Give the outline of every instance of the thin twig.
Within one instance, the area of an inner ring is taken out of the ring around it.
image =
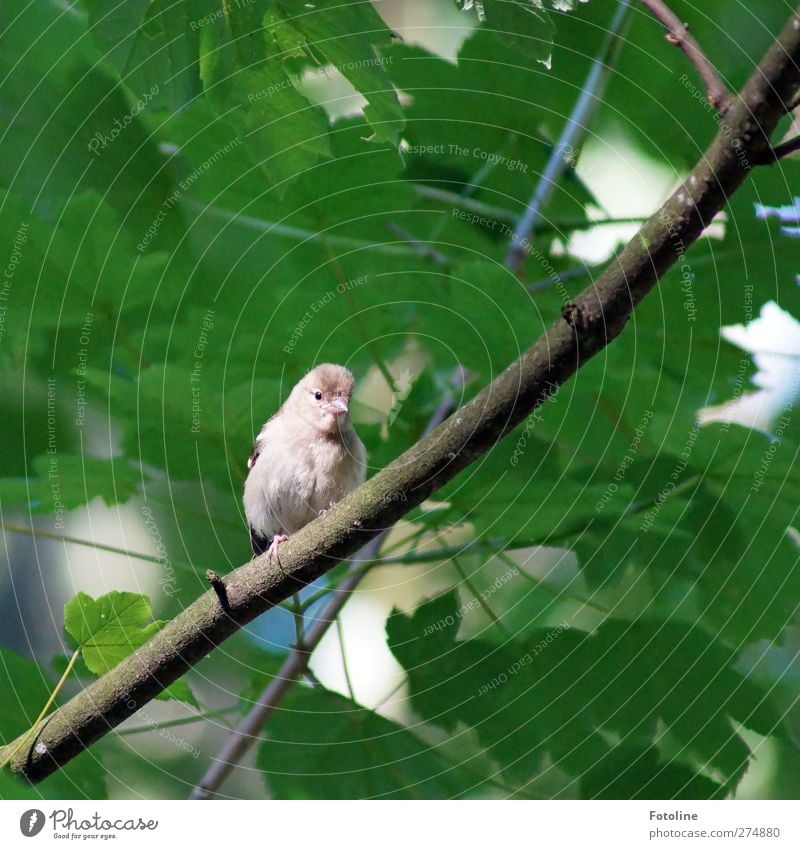
[[[492,621],[504,638],[510,639],[511,635],[502,623],[499,617],[492,609],[482,594],[478,591],[461,565],[457,557],[453,555],[452,562],[460,578],[470,593],[487,616]]]
[[[585,265],[581,265],[561,272],[555,272],[547,277],[525,284],[526,291],[533,293],[545,290],[559,283],[563,283],[569,280],[579,279],[590,275],[593,269],[589,266]]]
[[[445,267],[451,265],[450,259],[429,245],[421,241],[404,229],[391,222],[386,224],[386,228],[389,232],[398,237],[411,246],[415,252],[423,258]]]
[[[731,96],[716,70],[694,37],[690,34],[688,24],[682,22],[672,10],[661,0],[641,0],[642,4],[658,19],[667,31],[666,37],[668,41],[682,49],[699,74],[706,87],[708,101],[722,115],[730,105]]]
[[[306,630],[303,644],[295,646],[277,674],[264,689],[251,709],[228,738],[200,781],[193,789],[189,798],[195,800],[204,800],[212,798],[233,769],[257,740],[267,722],[296,680],[306,672],[312,654],[366,573],[377,560],[381,546],[389,533],[388,528],[371,540],[352,558],[348,577],[341,582],[312,626]],[[452,378],[453,389],[447,393],[429,421],[425,433],[429,433],[447,417],[457,403],[455,392],[462,387],[469,374],[459,365]]]
[[[772,162],[777,161],[794,153],[800,151],[800,134],[786,142],[780,144],[768,151],[763,161],[766,162]]]
[[[303,229],[247,215],[221,207],[204,203],[186,196],[179,204],[201,216],[205,215],[226,222],[231,225],[301,242],[317,242],[323,234],[319,231]],[[324,233],[328,241],[332,245],[347,248],[368,250],[396,256],[409,256],[413,253],[402,245],[395,245]]]
[[[373,710],[377,712],[382,707],[396,694],[397,694],[406,683],[407,679],[404,676],[394,687],[375,704]]]
[[[574,107],[542,173],[529,204],[514,228],[504,264],[520,277],[531,236],[541,217],[542,213],[569,161],[574,161],[576,151],[594,112],[601,100],[604,88],[622,41],[619,37],[628,19],[631,0],[621,0],[601,46],[593,62]]]
[[[566,601],[580,604],[585,607],[589,607],[605,616],[613,616],[613,610],[595,601],[591,601],[576,595],[572,591],[568,594],[561,590],[550,586],[547,581],[530,574],[523,566],[515,561],[504,552],[498,552],[498,558],[512,568],[535,588],[545,592],[556,602]]]
[[[462,207],[464,199],[468,199],[482,186],[484,181],[496,167],[501,158],[517,138],[516,133],[509,133],[496,156],[487,158],[486,162],[475,172],[469,184],[463,186],[456,196],[462,199]],[[447,225],[449,216],[441,215],[429,234],[429,241],[436,241]]]
[[[175,727],[209,719],[220,719],[226,714],[238,711],[242,708],[238,705],[226,708],[198,713],[187,717],[183,717],[120,728],[115,732],[117,736],[126,736],[160,730],[164,728]]]
[[[496,221],[515,224],[519,216],[512,211],[505,208],[492,205],[465,195],[428,185],[414,185],[415,192],[426,199],[442,203],[454,209],[461,209],[471,212],[477,217],[472,220],[477,223],[481,217],[490,222]],[[574,216],[558,218],[539,222],[539,230],[546,231],[585,230],[606,225],[631,224],[641,225],[646,217],[640,216],[613,216],[597,219]],[[436,228],[433,229],[431,239],[436,235]]]
[[[376,564],[377,567],[405,564],[419,564],[440,561],[450,561],[453,557],[468,554],[482,553],[495,554],[500,550],[504,550],[504,541],[498,540],[494,543],[482,543],[476,540],[472,540],[461,545],[450,546],[423,550],[409,551],[399,555],[382,557]]]
[[[20,750],[31,738],[39,728],[41,722],[46,718],[47,714],[72,671],[82,649],[78,648],[72,654],[62,675],[50,694],[49,697],[36,720],[0,764],[0,770],[3,770]]]
[[[0,522],[0,530],[23,534],[37,538],[42,538],[86,547],[161,565],[165,565],[163,557],[136,552],[119,547],[94,541],[56,533],[36,528]],[[197,576],[196,570],[188,564],[169,560],[170,565],[177,569],[181,569]]]
[[[376,554],[385,533],[370,541],[352,560],[359,565],[352,567],[352,574],[337,589],[320,615],[306,633],[305,641],[302,646],[295,645],[279,671],[262,692],[252,708],[228,737],[217,756],[211,763],[198,785],[193,788],[189,798],[195,800],[209,799],[218,793],[219,788],[233,769],[257,740],[265,724],[296,681],[306,670],[312,653],[364,575],[361,564],[370,560]]]
[[[293,618],[295,633],[295,641],[297,645],[302,645],[304,641],[304,633],[305,629],[304,620],[304,608],[299,593],[294,593],[291,600],[290,610]]]
[[[349,695],[352,701],[356,701],[355,693],[350,674],[346,653],[344,636],[341,616],[337,616],[336,621],[336,627],[342,663],[343,671]]]
[[[424,184],[415,184],[413,188],[416,194],[425,199],[443,203],[453,208],[459,208],[467,210],[477,215],[489,219],[513,223],[517,218],[513,211],[486,203],[456,192]]]
[[[590,276],[608,267],[609,262],[613,261],[619,254],[623,248],[622,244],[613,253],[609,259],[598,265],[591,266],[583,265],[579,266],[560,272],[554,272],[547,277],[532,282],[525,285],[527,291],[532,293],[544,290],[569,280],[579,279],[586,276]]]

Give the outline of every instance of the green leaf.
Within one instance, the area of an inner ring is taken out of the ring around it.
[[[117,70],[124,81],[137,95],[149,90],[155,90],[158,102],[172,110],[182,108],[197,94],[199,87],[197,60],[198,56],[199,22],[215,9],[215,4],[209,0],[194,0],[190,16],[188,3],[169,0],[131,0],[110,7],[101,0],[81,0],[90,12],[90,30],[99,50]]]
[[[723,788],[718,784],[681,764],[662,762],[656,748],[643,749],[632,747],[616,746],[599,762],[591,768],[581,780],[581,796],[586,799],[682,799],[689,800],[719,798],[724,795]]]
[[[579,774],[602,757],[608,746],[593,725],[585,705],[572,692],[566,664],[553,673],[554,654],[560,660],[570,657],[586,636],[572,629],[531,630],[525,646],[509,643],[499,647],[480,640],[456,641],[460,609],[454,592],[439,596],[420,606],[410,618],[394,611],[387,623],[388,644],[394,655],[408,672],[412,707],[425,719],[451,731],[461,722],[474,727],[481,742],[511,782],[524,783],[539,771],[548,755],[554,764],[572,774]],[[545,653],[537,656],[535,648],[543,640],[549,647]]]
[[[603,761],[611,752],[606,742],[610,735],[625,744],[658,749],[661,761],[679,763],[699,778],[692,786],[716,793],[715,784],[698,780],[707,770],[720,777],[725,793],[733,791],[747,768],[751,752],[732,724],[738,722],[764,735],[781,733],[782,712],[775,706],[771,692],[736,672],[734,653],[706,631],[670,623],[605,621],[592,635],[560,625],[529,631],[523,641],[507,640],[501,647],[480,639],[457,640],[461,611],[454,593],[443,594],[423,604],[409,617],[394,611],[387,624],[389,648],[408,673],[412,704],[422,718],[452,731],[460,721],[471,726],[510,779],[528,781],[540,770],[545,759],[577,778]],[[650,785],[651,771],[637,772],[640,793],[671,792],[675,785]]]
[[[275,798],[334,799],[376,798],[419,799],[451,798],[476,783],[459,769],[449,767],[437,754],[436,749],[421,742],[408,730],[338,694],[319,688],[309,690],[298,686],[294,689],[270,722],[268,739],[261,743],[257,756],[257,764]]]
[[[7,744],[28,729],[36,719],[49,697],[52,690],[53,683],[48,675],[35,663],[10,650],[0,648],[0,690],[5,695],[0,702],[0,744]]]
[[[40,665],[10,650],[0,649],[0,692],[4,695],[0,702],[0,746],[9,743],[29,729],[50,697],[54,682]],[[0,772],[0,799],[30,799],[32,792],[37,799],[74,799],[79,798],[106,799],[105,773],[97,751],[85,752],[35,787],[10,775],[7,769]]]
[[[73,510],[101,496],[106,504],[112,505],[126,502],[137,493],[142,482],[142,472],[134,468],[124,459],[106,459],[83,455],[48,454],[34,459],[31,471],[36,473],[36,477],[0,479],[0,502],[8,509],[25,506],[33,513],[53,514],[59,524],[63,522],[64,510]]]
[[[485,0],[486,21],[485,26],[493,31],[500,42],[523,56],[530,57],[549,66],[555,31],[555,26],[549,14],[532,0]]]
[[[330,154],[328,119],[321,107],[313,105],[298,91],[277,62],[271,61],[257,70],[243,73],[237,79],[241,100],[245,107],[242,131],[252,158],[279,188],[279,195],[286,191],[288,181],[296,179]]]
[[[142,645],[160,629],[160,623],[152,620],[152,610],[150,601],[146,596],[134,593],[114,591],[95,599],[84,593],[79,593],[64,606],[64,628],[80,650],[87,667],[95,674],[102,675]]]
[[[404,114],[384,65],[392,60],[383,58],[376,52],[375,45],[390,45],[390,34],[371,2],[360,0],[344,4],[334,0],[322,0],[298,12],[297,5],[278,0],[277,5],[284,17],[281,27],[291,26],[305,39],[311,51],[320,54],[340,71],[369,103],[363,112],[372,127],[376,140],[395,144],[404,124]]]
[[[161,700],[175,700],[183,702],[199,709],[200,705],[191,688],[185,678],[181,678],[174,682],[157,695],[157,698]]]
[[[262,24],[265,5],[261,0],[232,5],[224,19],[217,17],[203,31],[203,54],[202,73],[207,99],[219,117],[235,126],[251,160],[268,176],[280,198],[285,193],[288,183],[329,155],[328,119],[324,109],[309,102],[295,87],[295,78],[288,76],[282,51],[269,50]],[[194,107],[202,110],[203,103]]]

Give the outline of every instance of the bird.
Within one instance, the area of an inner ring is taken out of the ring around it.
[[[256,438],[248,461],[243,500],[254,557],[265,552],[269,559],[277,558],[279,565],[278,546],[365,481],[366,473],[366,449],[356,433],[350,417],[350,403],[354,386],[354,376],[345,366],[324,362],[312,369],[296,384],[279,410],[265,422]]]

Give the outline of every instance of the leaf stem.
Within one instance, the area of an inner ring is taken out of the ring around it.
[[[499,618],[474,585],[459,562],[458,558],[454,555],[452,559],[454,567],[462,581],[482,609],[506,639],[510,639],[511,635],[502,623]]]
[[[223,716],[239,710],[239,706],[232,706],[230,707],[196,714],[186,717],[181,717],[160,722],[155,722],[142,725],[133,726],[129,728],[123,728],[116,732],[117,736],[125,736],[172,727],[189,724],[199,721]]]
[[[342,622],[341,621],[341,616],[337,616],[335,621],[341,656],[344,675],[351,700],[355,702],[357,701],[354,691],[352,680],[350,675],[346,652]]]
[[[0,521],[0,529],[11,532],[24,534],[36,538],[43,538],[92,548],[157,564],[164,565],[164,560],[154,555],[150,555],[137,552],[111,545],[47,531],[41,529],[8,523]],[[171,565],[196,575],[195,569],[189,564],[169,560]]]
[[[4,769],[12,760],[21,749],[25,746],[36,731],[48,712],[70,674],[82,650],[78,647],[73,653],[61,677],[52,691],[45,705],[37,718],[28,731],[23,736],[18,744],[0,765],[0,770]]]

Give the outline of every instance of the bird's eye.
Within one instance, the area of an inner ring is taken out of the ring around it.
[[[314,392],[314,396],[317,401],[318,399],[318,401],[322,399],[322,392],[318,390]]]

